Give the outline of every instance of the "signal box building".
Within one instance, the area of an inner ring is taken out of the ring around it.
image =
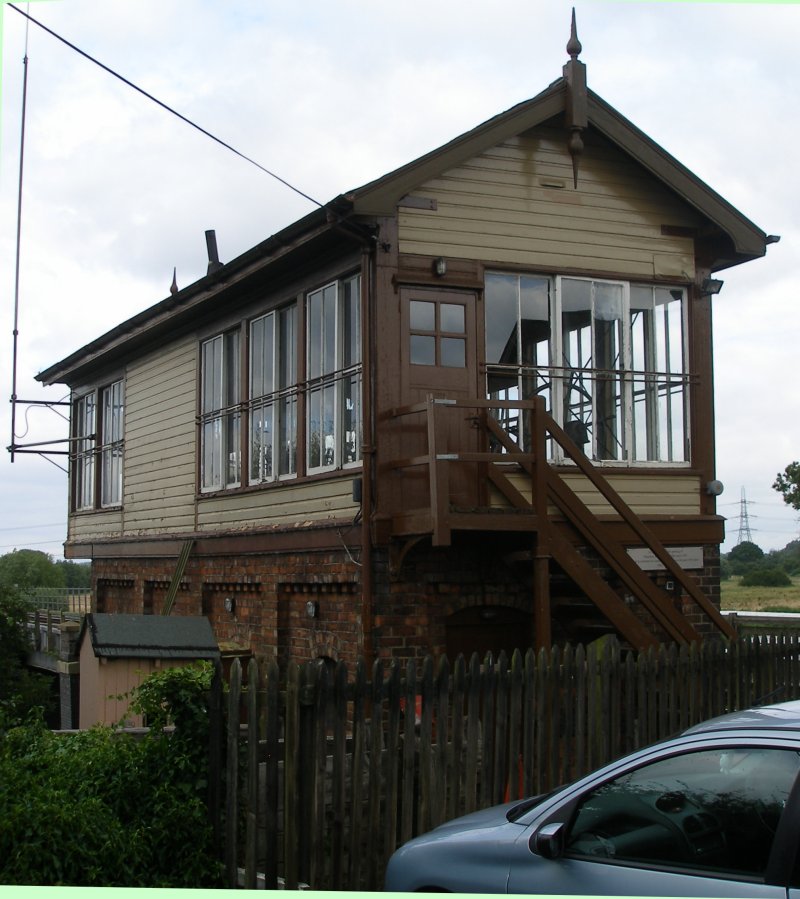
[[[585,642],[610,631],[633,648],[731,633],[719,613],[719,549],[725,526],[716,509],[711,305],[718,272],[763,256],[770,237],[589,89],[574,27],[562,76],[539,94],[401,168],[337,198],[224,265],[212,255],[207,274],[37,375],[44,384],[66,383],[72,392],[68,557],[92,559],[95,612],[207,615],[220,645],[285,659],[403,657]]]

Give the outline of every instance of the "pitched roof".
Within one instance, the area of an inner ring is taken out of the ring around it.
[[[90,637],[94,654],[98,657],[137,658],[207,659],[211,660],[219,658],[219,649],[208,619],[204,617],[92,613],[86,615],[79,638],[79,647],[88,633]]]
[[[576,97],[580,107],[579,128],[595,128],[708,221],[714,258],[706,260],[713,272],[765,255],[767,244],[774,240],[605,101],[586,87],[584,64],[576,62],[580,44],[567,50],[572,57],[562,76],[535,97],[514,106],[434,150],[373,181],[337,197],[185,289],[142,312],[35,376],[42,384],[72,383],[84,372],[118,360],[120,354],[168,337],[177,325],[188,322],[213,306],[221,290],[230,290],[258,272],[275,273],[295,255],[322,246],[330,246],[335,234],[341,242],[349,229],[349,239],[362,243],[372,236],[358,224],[358,216],[392,215],[401,199],[427,181],[498,144],[554,118],[574,126]],[[579,65],[583,70],[577,96],[571,75]]]
[[[587,126],[595,128],[689,205],[695,209],[731,239],[735,255],[728,259],[718,259],[717,269],[763,256],[769,239],[766,233],[592,90],[587,90]],[[391,214],[399,200],[419,185],[508,139],[565,113],[568,97],[567,80],[562,77],[537,96],[521,103],[494,117],[437,149],[345,195],[355,213],[383,215]]]

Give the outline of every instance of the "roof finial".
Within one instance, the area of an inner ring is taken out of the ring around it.
[[[566,47],[567,52],[574,62],[578,56],[582,51],[582,46],[577,35],[575,7],[572,8],[571,27],[571,31],[570,38]]]
[[[582,133],[588,126],[588,102],[586,78],[586,65],[577,59],[583,48],[577,36],[575,10],[573,6],[572,13],[570,38],[566,48],[571,60],[564,66],[563,72],[566,85],[565,110],[565,125],[570,133],[568,148],[572,161],[574,187],[577,188],[579,160],[584,148]]]
[[[174,266],[172,283],[170,287],[170,292],[173,296],[180,291],[177,285],[176,274],[176,268]]]

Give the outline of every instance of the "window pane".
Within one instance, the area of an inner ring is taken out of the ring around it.
[[[456,333],[460,334],[465,332],[465,313],[464,306],[459,304],[440,303],[440,330],[445,332]]]
[[[295,475],[297,470],[296,462],[297,440],[297,404],[296,395],[292,394],[282,399],[280,405],[279,430],[279,476]]]
[[[778,823],[800,766],[797,751],[756,748],[723,748],[683,754],[648,765],[619,778],[590,793],[582,802],[568,837],[567,854],[597,861],[612,859],[617,863],[627,861],[661,867],[755,876],[764,876]]]
[[[308,358],[307,366],[309,379],[319,377],[322,371],[323,313],[323,291],[316,291],[309,295],[307,305],[307,320],[308,338],[307,342]]]
[[[344,383],[343,416],[343,464],[357,462],[361,457],[361,437],[362,423],[361,400],[361,377],[358,375],[347,379]]]
[[[201,452],[201,488],[206,490],[237,486],[241,480],[241,413],[237,407],[240,401],[240,331],[233,330],[204,342],[201,351],[202,412],[205,418],[200,428]]]
[[[485,297],[486,357],[488,363],[501,363],[514,364],[520,361],[518,349],[518,276],[489,273],[486,277],[485,286]]]
[[[462,338],[453,338],[443,337],[441,340],[441,365],[448,367],[465,367],[466,363],[466,341]]]
[[[592,347],[591,325],[592,315],[591,282],[563,278],[561,284],[562,355],[566,381],[564,385],[562,420],[563,427],[570,433],[579,431],[591,434],[593,419],[593,397],[594,385],[591,359]]]
[[[123,452],[122,443],[124,436],[124,388],[121,380],[102,390],[101,395],[102,400],[101,453],[101,506],[119,505],[122,500],[122,458]]]
[[[273,407],[271,403],[258,406],[252,410],[250,418],[250,483],[256,483],[271,479],[273,475]]]
[[[322,464],[322,390],[318,388],[309,393],[307,401],[308,407],[308,431],[307,435],[308,445],[308,465],[310,469],[319,468]]]
[[[202,412],[209,412],[222,408],[222,335],[205,342],[202,346],[201,362],[202,374]]]
[[[542,367],[549,365],[550,316],[549,303],[549,283],[547,279],[523,277],[520,280],[520,302],[521,360],[524,364]]]
[[[344,350],[343,367],[347,368],[361,361],[360,305],[360,276],[347,280],[344,284],[343,313],[343,344]]]
[[[435,365],[436,360],[435,355],[436,344],[434,336],[411,335],[410,342],[410,360],[412,364],[423,365]]]
[[[272,393],[274,389],[274,314],[271,313],[256,320],[251,323],[250,366],[250,398],[258,398]]]
[[[322,370],[323,374],[329,374],[335,371],[337,367],[336,338],[336,309],[337,285],[330,285],[324,289],[323,307],[323,361]]]
[[[279,371],[278,386],[280,390],[295,385],[297,381],[296,366],[296,307],[293,305],[280,311],[280,328],[278,349],[279,361]]]
[[[624,459],[625,454],[625,443],[623,389],[622,377],[612,373],[622,368],[622,285],[594,282],[594,366],[596,370],[594,428],[597,458],[604,460]]]
[[[410,303],[410,326],[412,330],[419,330],[434,331],[436,327],[436,303],[413,300]]]

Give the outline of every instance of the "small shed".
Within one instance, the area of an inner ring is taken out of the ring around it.
[[[80,666],[80,729],[86,729],[97,723],[114,724],[125,716],[128,708],[128,700],[116,698],[127,693],[153,671],[165,667],[177,667],[195,660],[217,660],[221,656],[209,620],[203,617],[92,613],[85,616],[78,643]],[[130,717],[131,725],[141,724],[141,719]]]

